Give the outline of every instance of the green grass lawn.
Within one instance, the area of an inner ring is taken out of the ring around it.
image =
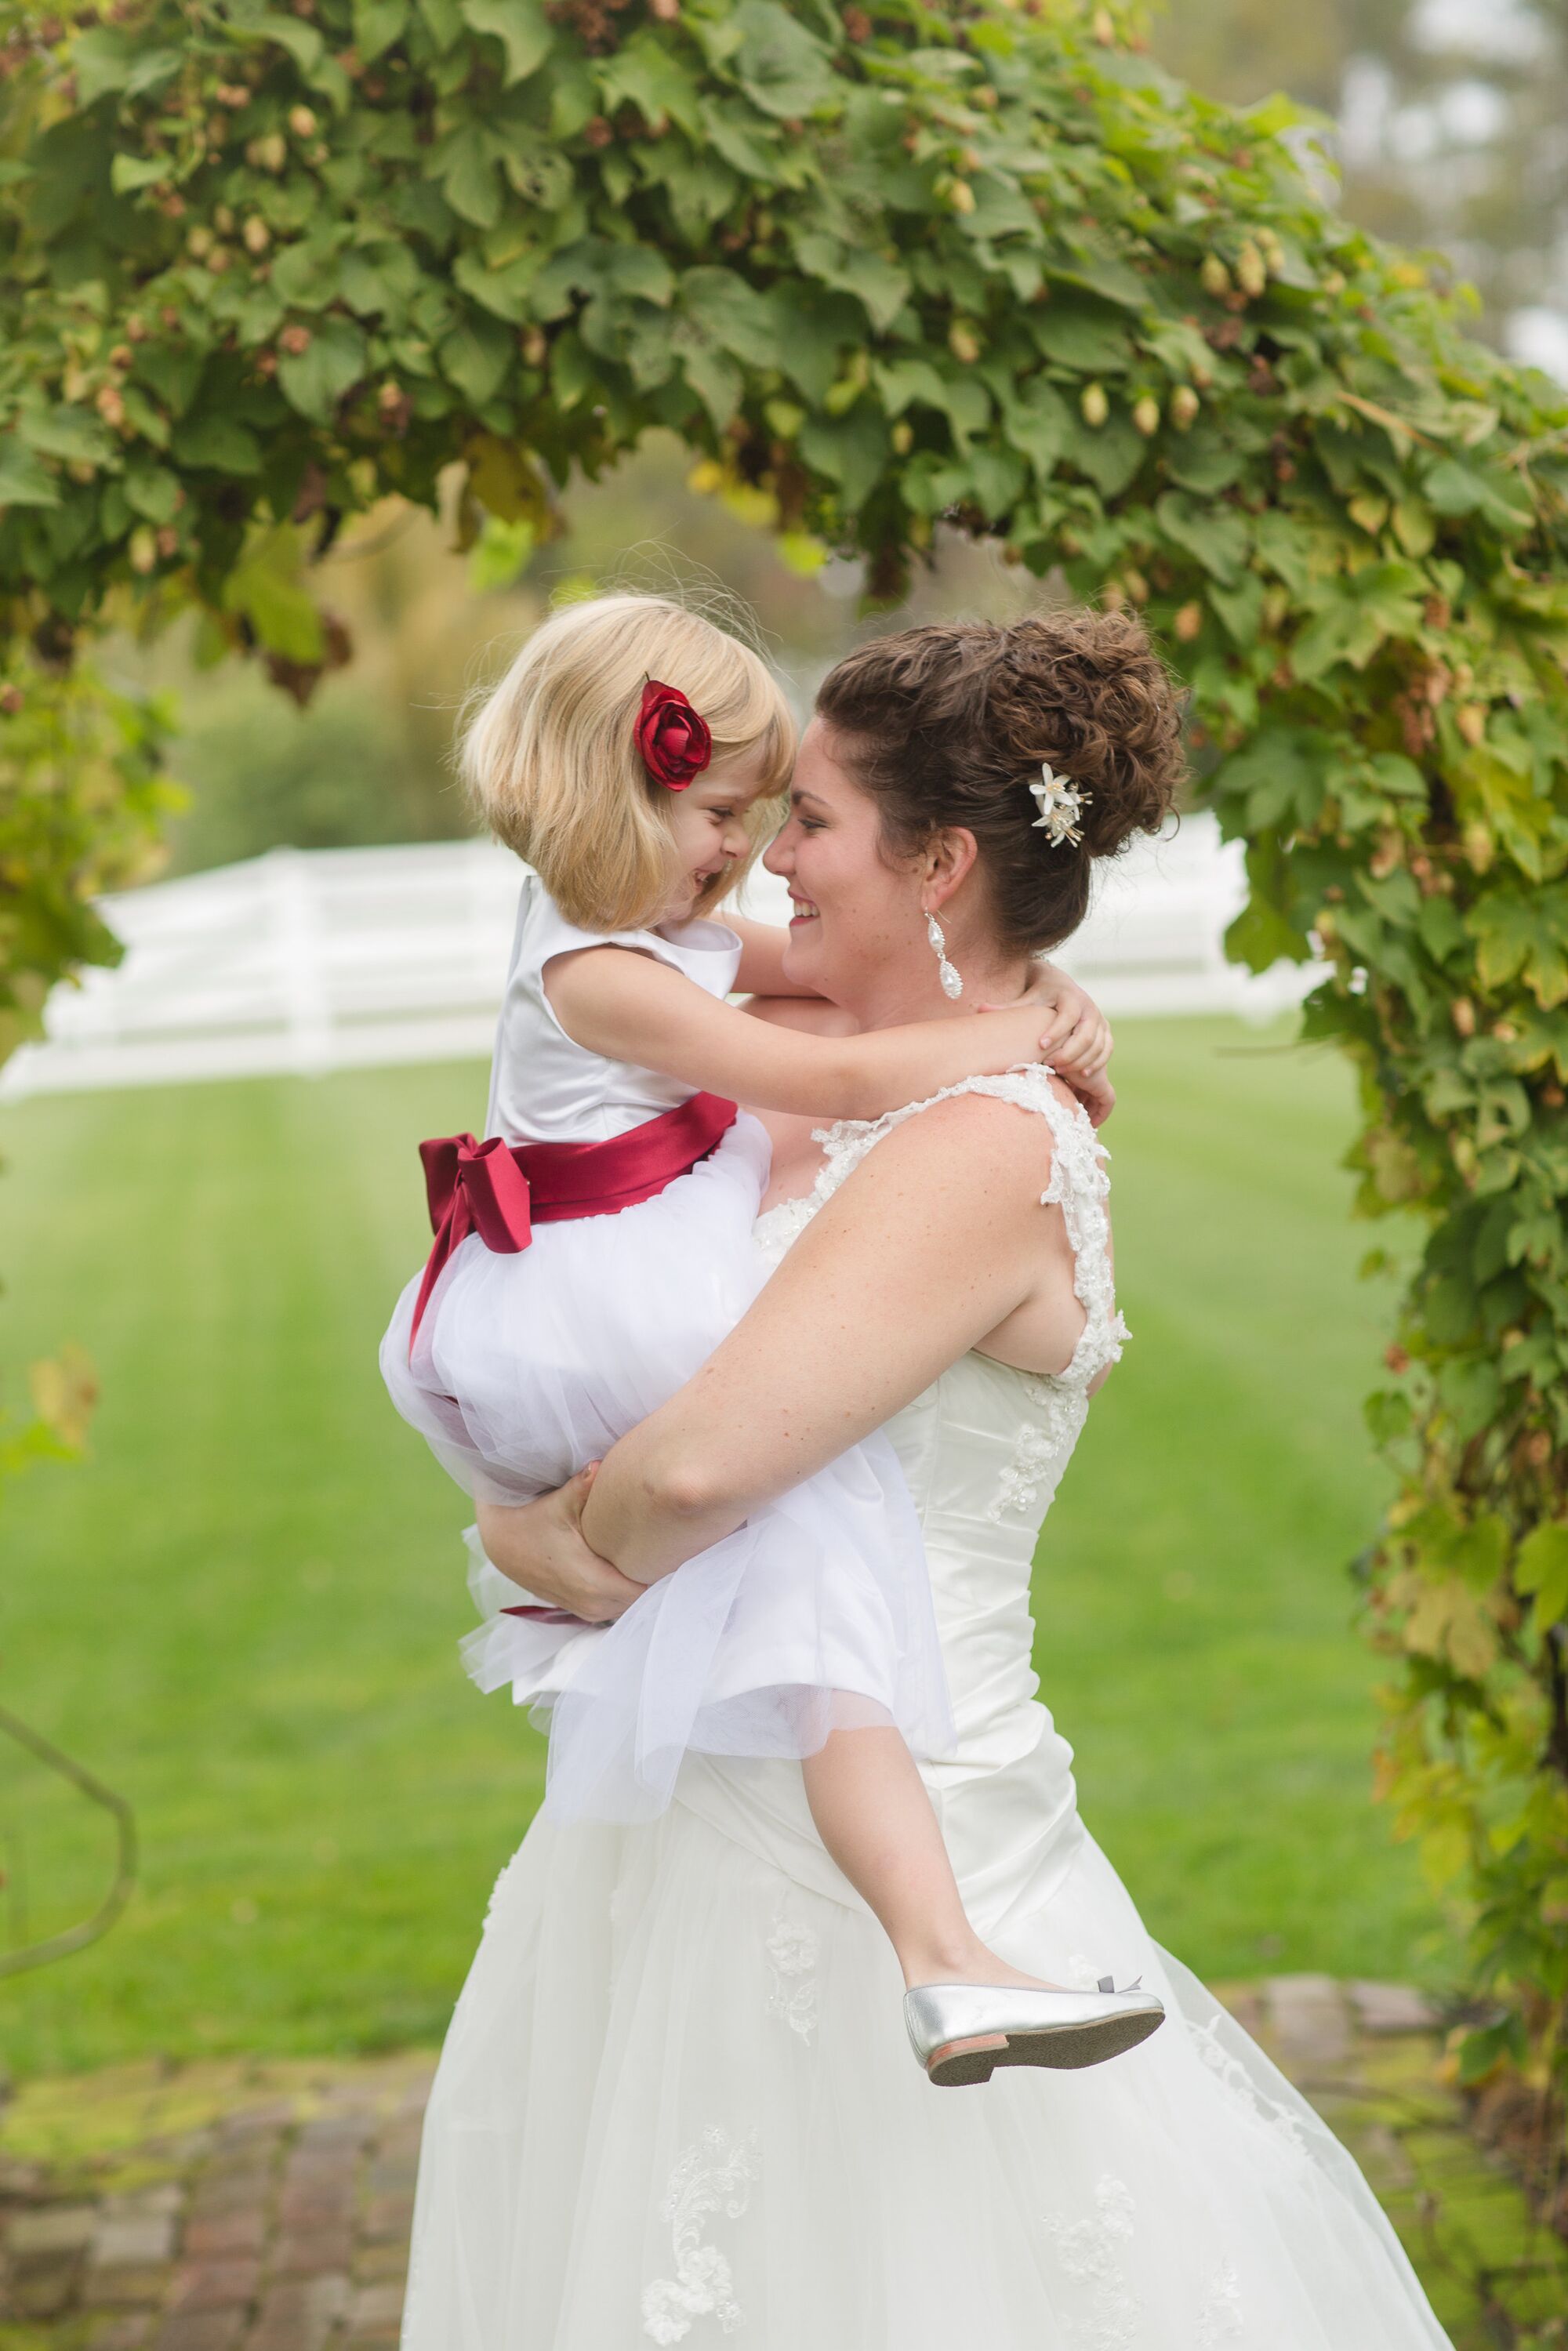
[[[439,2035],[475,1940],[488,1884],[527,1823],[542,1784],[542,1744],[502,1698],[480,1699],[460,1674],[454,1643],[470,1621],[457,1538],[465,1503],[385,1404],[373,1357],[387,1310],[424,1245],[414,1139],[482,1116],[483,1071],[469,1066],[37,1100],[4,1114],[4,1359],[12,1370],[69,1336],[92,1351],[104,1384],[89,1463],[36,1471],[5,1496],[0,1595],[0,1697],[132,1796],[144,1838],[143,1878],[129,1914],[93,1951],[0,1987],[0,2046],[18,2071],[89,2064],[135,2053],[358,2049]],[[1413,1865],[1368,1799],[1372,1663],[1355,1638],[1346,1562],[1365,1539],[1378,1499],[1357,1405],[1375,1374],[1383,1300],[1353,1278],[1360,1249],[1337,1160],[1352,1120],[1349,1076],[1331,1059],[1271,1051],[1230,1022],[1124,1024],[1113,1141],[1122,1296],[1136,1341],[1099,1402],[1043,1542],[1037,1597],[1043,1691],[1078,1751],[1082,1808],[1164,1941],[1217,1978],[1281,1969],[1440,1976],[1447,1949]],[[105,1848],[98,1831],[0,1748],[0,1839],[37,1927],[87,1895]]]

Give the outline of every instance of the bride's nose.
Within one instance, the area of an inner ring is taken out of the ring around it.
[[[784,826],[768,845],[764,853],[761,861],[766,870],[774,874],[788,879],[792,871],[792,855],[789,845],[789,825],[787,820]]]

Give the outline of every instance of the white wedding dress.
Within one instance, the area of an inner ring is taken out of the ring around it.
[[[795,1764],[689,1758],[666,1813],[636,1828],[536,1823],[499,1879],[441,2061],[424,2127],[403,2351],[615,2351],[733,2338],[755,2351],[1442,2351],[1448,2344],[1396,2239],[1349,2155],[1201,1984],[1150,1940],[1127,1894],[1079,1819],[1070,1749],[1034,1695],[1029,1587],[1036,1533],[1083,1421],[1088,1373],[1118,1350],[1099,1148],[1082,1114],[1062,1109],[1040,1074],[970,1082],[1046,1115],[1054,1132],[1050,1197],[1062,1203],[1088,1321],[1072,1369],[1060,1379],[1030,1377],[972,1353],[902,1412],[889,1427],[924,1527],[958,1736],[951,1755],[925,1770],[971,1917],[981,1935],[1019,1967],[1067,1983],[1141,1976],[1167,2003],[1167,2023],[1136,2052],[1087,2072],[999,2072],[988,2085],[939,2091],[925,2080],[904,2035],[899,1970],[882,1932],[819,1844]],[[760,1219],[758,1241],[776,1257],[894,1120],[833,1129],[817,1190]]]

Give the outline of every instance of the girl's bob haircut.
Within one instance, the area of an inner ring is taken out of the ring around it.
[[[644,684],[651,679],[680,688],[712,732],[712,760],[693,789],[727,764],[744,762],[760,780],[763,802],[783,791],[793,762],[796,728],[779,686],[758,653],[707,619],[664,597],[619,592],[565,604],[534,632],[465,730],[458,759],[462,778],[495,835],[533,868],[567,919],[585,929],[610,932],[637,929],[658,920],[676,876],[674,845],[664,819],[672,795],[649,777],[636,747],[634,727]],[[717,877],[694,910],[704,914],[740,879],[745,866]],[[760,809],[753,853],[768,827],[768,810]]]

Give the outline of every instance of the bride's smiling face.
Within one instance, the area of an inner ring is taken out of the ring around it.
[[[923,957],[930,964],[915,868],[891,862],[882,845],[879,807],[834,755],[832,734],[821,718],[813,718],[802,737],[790,789],[790,814],[762,860],[768,870],[787,880],[793,908],[783,967],[789,978],[840,1003],[853,1004],[872,975],[884,979],[893,967],[904,967],[924,976]]]

